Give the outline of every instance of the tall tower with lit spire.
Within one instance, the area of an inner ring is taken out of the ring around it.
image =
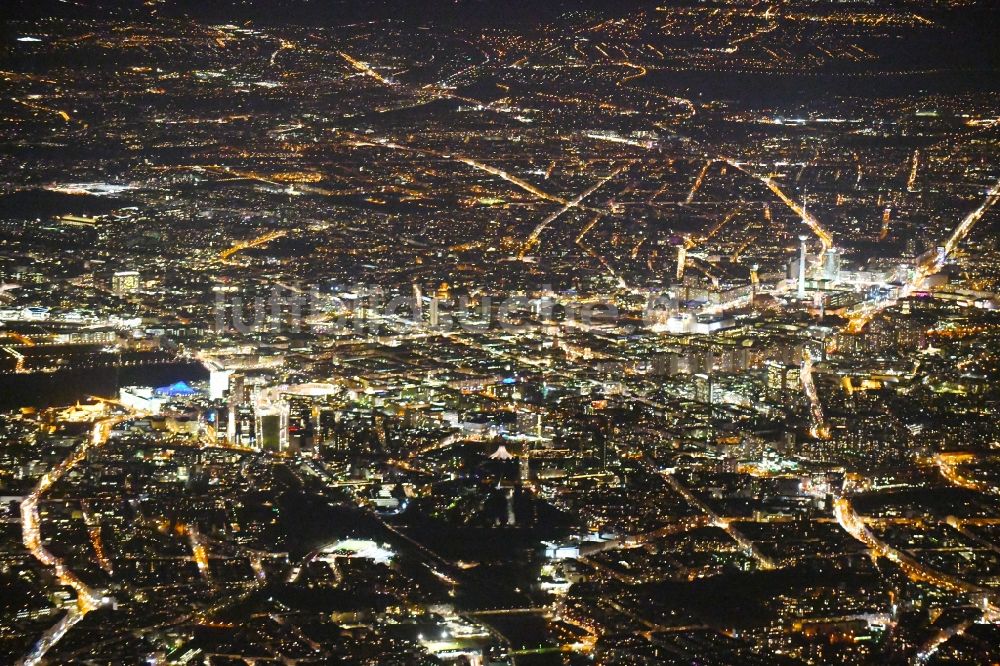
[[[418,326],[422,324],[423,314],[423,297],[421,288],[419,284],[415,283],[413,285],[413,309],[412,311],[414,319],[414,323]]]
[[[807,245],[806,247],[807,236],[804,234],[799,234],[800,246],[800,250],[797,287],[797,296],[800,300],[805,298],[806,264]],[[804,194],[802,208],[802,218],[804,223],[807,218],[807,206],[808,204],[807,195]]]
[[[805,298],[806,274],[806,259],[807,249],[806,242],[808,237],[804,234],[799,235],[800,245],[800,249],[798,273],[797,291],[797,295],[799,299]]]

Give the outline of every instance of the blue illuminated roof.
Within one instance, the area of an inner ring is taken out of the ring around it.
[[[154,393],[159,396],[175,397],[178,396],[186,396],[194,394],[196,391],[189,386],[186,382],[180,381],[168,386],[161,387],[154,389]]]

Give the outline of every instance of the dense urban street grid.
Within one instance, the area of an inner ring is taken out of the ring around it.
[[[311,0],[13,1],[0,28],[0,664],[303,665],[1000,664],[1000,176],[1000,7],[990,0],[684,0],[680,2]]]

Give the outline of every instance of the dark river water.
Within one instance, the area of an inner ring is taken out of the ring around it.
[[[39,407],[66,405],[85,399],[89,395],[108,397],[116,396],[120,387],[134,385],[162,386],[179,381],[193,381],[207,379],[207,371],[199,363],[181,363],[175,362],[137,367],[67,370],[51,373],[13,374],[0,374],[0,411],[14,410],[24,406]]]

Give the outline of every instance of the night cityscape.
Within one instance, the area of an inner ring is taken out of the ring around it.
[[[1000,664],[1000,4],[987,0],[683,0],[679,2],[472,0],[9,0],[0,23],[0,664],[610,666],[893,664],[920,666]]]

